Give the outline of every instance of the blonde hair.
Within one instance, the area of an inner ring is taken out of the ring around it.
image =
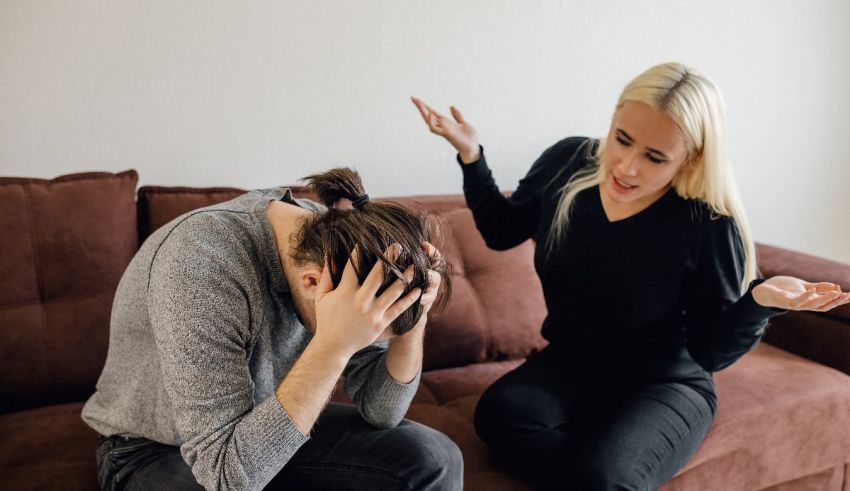
[[[722,97],[716,87],[709,79],[681,63],[667,63],[654,66],[636,77],[626,86],[616,105],[617,110],[626,102],[642,102],[665,112],[676,124],[685,140],[688,151],[686,163],[670,183],[681,198],[702,200],[715,214],[731,217],[734,221],[743,244],[745,264],[742,292],[757,275],[756,253],[749,227],[727,155],[725,136],[725,115]],[[568,228],[571,205],[579,192],[602,183],[604,179],[604,171],[601,165],[606,141],[601,138],[594,152],[590,143],[576,153],[583,151],[595,163],[578,172],[560,189],[561,194],[550,234],[546,242],[547,254],[552,253]]]

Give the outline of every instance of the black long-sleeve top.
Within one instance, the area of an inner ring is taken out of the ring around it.
[[[535,254],[535,268],[541,280],[548,314],[541,331],[553,349],[563,350],[565,362],[576,361],[584,372],[614,376],[621,380],[668,380],[689,381],[713,394],[714,385],[710,373],[725,368],[757,345],[770,318],[785,311],[758,305],[752,297],[752,288],[764,280],[754,280],[742,296],[744,257],[742,241],[732,218],[713,214],[703,201],[681,199],[672,188],[652,205],[631,217],[610,222],[602,206],[598,185],[578,193],[573,204],[569,225],[558,249],[547,260],[545,248],[563,185],[579,170],[592,163],[588,149],[599,141],[571,136],[557,143],[544,152],[508,199],[498,190],[481,148],[481,158],[474,163],[462,166],[465,197],[481,234],[490,248],[504,251],[535,236],[538,244]]]

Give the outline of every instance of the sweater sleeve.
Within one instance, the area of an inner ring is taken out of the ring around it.
[[[422,369],[410,383],[402,384],[396,381],[390,376],[386,366],[386,361],[388,341],[383,341],[371,345],[355,354],[348,364],[344,372],[346,393],[353,399],[362,417],[373,426],[384,429],[393,428],[401,422],[418,388]]]
[[[499,190],[485,159],[483,147],[480,147],[480,159],[472,164],[462,164],[459,154],[456,159],[461,166],[464,181],[463,188],[467,204],[473,214],[475,222],[486,243],[491,249],[504,250],[517,246],[537,234],[543,191],[556,175],[576,154],[582,143],[590,140],[585,138],[571,137],[560,141],[546,150],[535,162],[510,197],[505,197]]]
[[[726,368],[755,347],[763,336],[765,328],[770,318],[785,312],[785,310],[761,306],[753,298],[751,290],[765,279],[752,280],[742,296],[740,292],[744,273],[744,251],[742,241],[732,218],[724,216],[708,222],[699,250],[696,271],[686,294],[686,318],[688,351],[696,362],[708,371],[713,372]]]
[[[208,489],[262,489],[282,468],[308,438],[300,432],[274,396],[255,403],[247,356],[251,315],[244,274],[252,270],[249,256],[224,252],[201,241],[168,238],[160,248],[152,265],[148,290],[149,311],[165,389],[170,399],[182,455],[199,484]]]

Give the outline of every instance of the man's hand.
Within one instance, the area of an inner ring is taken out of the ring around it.
[[[359,283],[353,265],[357,252],[355,248],[345,267],[339,285],[334,289],[332,284],[330,272],[325,264],[315,297],[317,331],[313,340],[347,360],[356,352],[375,342],[393,320],[414,304],[421,294],[421,288],[415,288],[402,297],[406,285],[399,279],[392,283],[380,296],[375,296],[383,280],[383,264],[378,260],[361,286]],[[388,258],[398,254],[399,245],[393,245],[387,252]],[[412,267],[405,271],[406,280],[412,280]]]
[[[427,321],[428,314],[437,296],[441,282],[441,275],[432,269],[428,271],[429,283],[421,298],[420,303],[423,309],[423,313],[415,326],[405,334],[391,338],[386,361],[388,373],[396,381],[404,384],[409,383],[414,379],[421,368],[424,332]],[[423,241],[423,247],[431,260],[431,266],[435,265],[440,257],[439,251],[431,244]]]
[[[790,276],[775,276],[765,281],[754,288],[752,293],[754,300],[762,306],[778,308],[789,310],[806,310],[824,312],[844,304],[850,303],[850,292],[846,293],[842,292],[840,285],[828,282],[812,283]]]

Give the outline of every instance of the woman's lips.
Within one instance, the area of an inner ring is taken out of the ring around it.
[[[612,175],[613,181],[613,186],[615,190],[621,193],[627,193],[635,189],[638,186],[630,186],[626,183],[624,183]]]

